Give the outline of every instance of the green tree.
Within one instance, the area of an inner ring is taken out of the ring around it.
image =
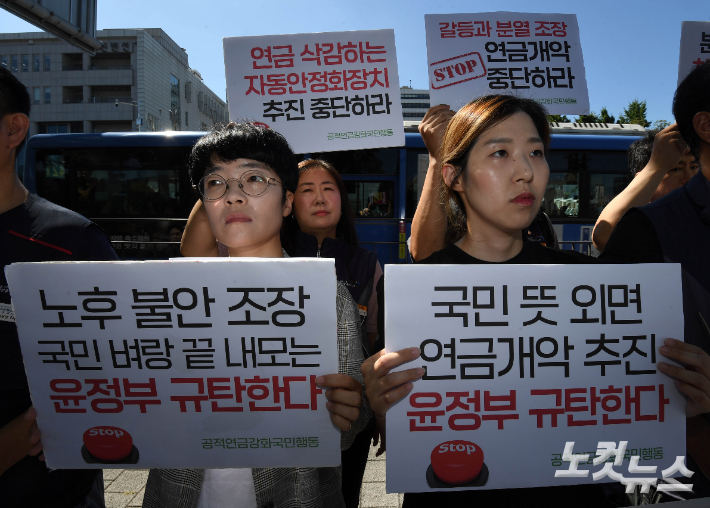
[[[569,118],[565,115],[548,115],[547,117],[547,121],[549,122],[566,123],[570,123],[570,122]]]
[[[581,115],[577,118],[576,123],[615,123],[615,118],[609,115],[606,107],[602,107],[600,114],[598,115],[593,111],[586,115]]]
[[[606,108],[607,107],[602,107],[599,117],[601,123],[615,123],[615,117],[609,114]]]
[[[575,123],[600,123],[600,119],[599,118],[593,110],[589,114],[585,115],[579,115],[579,116],[575,121]]]
[[[662,130],[670,125],[670,124],[671,123],[666,120],[660,119],[653,122],[653,129],[658,131]]]
[[[640,125],[645,128],[651,125],[646,116],[647,114],[647,106],[646,101],[640,101],[635,99],[629,103],[629,104],[622,114],[621,114],[617,123],[622,124],[635,124]]]

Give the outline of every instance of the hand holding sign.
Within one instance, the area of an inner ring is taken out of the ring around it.
[[[330,414],[331,421],[342,431],[348,431],[359,417],[362,404],[362,386],[356,379],[344,374],[331,374],[316,378],[315,382],[317,386],[327,388],[325,395],[328,400],[326,406]]]
[[[659,350],[662,355],[686,366],[681,367],[663,362],[658,362],[658,369],[663,373],[675,378],[675,384],[687,397],[687,404],[686,415],[688,419],[698,415],[710,412],[710,356],[699,347],[673,339],[665,339],[664,345]]]
[[[421,378],[425,371],[421,368],[416,368],[390,373],[390,370],[403,364],[414,360],[421,355],[418,347],[404,349],[391,353],[387,353],[383,350],[373,355],[362,364],[361,369],[364,379],[366,392],[370,406],[377,420],[377,427],[380,435],[374,439],[375,446],[380,436],[381,442],[377,455],[383,453],[386,448],[385,414],[394,404],[403,398],[412,390],[413,386],[411,382]]]

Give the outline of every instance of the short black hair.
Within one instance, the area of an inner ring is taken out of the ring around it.
[[[10,114],[21,113],[29,117],[31,106],[31,102],[29,93],[24,85],[6,68],[0,67],[0,118]],[[25,143],[24,139],[17,147],[16,153],[19,153]]]
[[[673,101],[673,113],[683,138],[694,153],[699,154],[701,140],[693,126],[693,118],[699,112],[710,112],[710,61],[707,61],[690,72],[681,83],[676,90]]]
[[[188,162],[188,169],[192,185],[196,189],[206,170],[213,166],[215,162],[227,162],[243,158],[259,161],[269,166],[277,175],[282,184],[284,201],[287,191],[294,192],[297,186],[299,176],[296,157],[286,139],[276,131],[251,122],[232,122],[228,124],[217,124],[212,131],[199,139],[193,147]]]
[[[658,131],[654,130],[647,130],[644,136],[631,144],[628,149],[627,155],[628,165],[632,178],[647,165],[651,158],[655,136]]]

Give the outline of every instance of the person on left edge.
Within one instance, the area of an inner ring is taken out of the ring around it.
[[[24,143],[29,126],[30,98],[24,85],[7,70],[0,67],[0,268],[0,387],[0,505],[11,507],[45,508],[104,507],[102,470],[65,470],[51,471],[44,465],[38,429],[35,422],[36,412],[31,407],[31,400],[11,305],[11,296],[4,273],[4,266],[18,262],[118,260],[105,233],[88,219],[28,192],[15,173],[15,159]]]

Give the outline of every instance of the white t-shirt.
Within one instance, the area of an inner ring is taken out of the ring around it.
[[[235,468],[233,469],[205,469],[203,481],[198,502],[198,508],[256,508],[256,498],[251,468]]]

